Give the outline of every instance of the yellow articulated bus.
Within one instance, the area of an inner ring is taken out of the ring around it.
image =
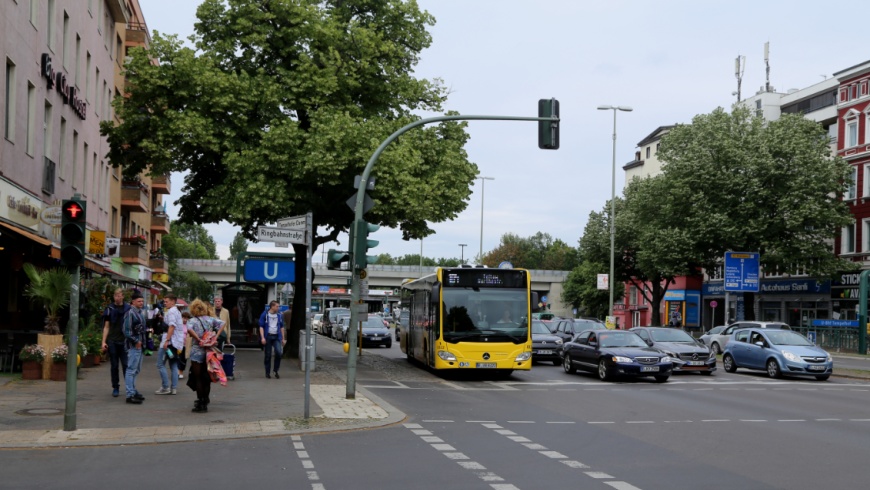
[[[528,271],[520,269],[462,268],[438,268],[436,273],[402,284],[402,307],[408,311],[408,320],[401,333],[400,346],[409,359],[416,359],[431,369],[491,369],[509,375],[514,369],[527,370],[531,369],[532,347],[530,324],[531,305],[537,305],[537,294],[530,291],[530,276]]]

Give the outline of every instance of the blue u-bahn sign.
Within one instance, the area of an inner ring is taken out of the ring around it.
[[[244,263],[244,280],[248,282],[290,283],[295,282],[295,262],[291,260],[246,259]]]

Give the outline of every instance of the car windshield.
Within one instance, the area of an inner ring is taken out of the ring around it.
[[[599,338],[600,347],[647,347],[647,344],[636,334],[632,332],[602,332],[598,334]]]
[[[362,323],[363,328],[369,329],[378,328],[382,329],[386,329],[382,319],[379,317],[370,317]]]
[[[782,330],[780,331],[771,331],[767,332],[767,336],[771,343],[775,345],[811,346],[815,345],[805,337],[795,332],[786,330]]]
[[[551,334],[551,331],[547,328],[543,322],[535,320],[532,321],[532,334]]]
[[[707,332],[707,334],[712,335],[720,334],[725,328],[724,326],[720,326],[716,327]]]
[[[684,331],[673,329],[663,329],[661,330],[651,330],[650,333],[652,339],[656,342],[669,342],[690,343],[694,343],[694,339]]]

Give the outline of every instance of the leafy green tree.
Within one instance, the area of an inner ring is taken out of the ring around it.
[[[503,261],[508,261],[516,267],[531,269],[564,270],[572,270],[579,262],[575,249],[558,239],[554,240],[550,234],[539,232],[532,236],[524,238],[512,233],[507,233],[502,236],[499,246],[484,255],[483,263],[490,267],[495,267]]]
[[[162,248],[170,260],[184,258],[214,260],[218,259],[216,251],[216,243],[205,228],[205,227],[199,224],[189,224],[177,221],[171,223],[171,232],[163,237]]]
[[[196,272],[187,271],[176,268],[171,276],[173,292],[180,298],[186,298],[189,300],[199,298],[211,301],[213,294],[213,286],[206,280]]]
[[[242,233],[238,232],[235,236],[233,242],[229,245],[230,253],[229,260],[235,260],[243,253],[247,251],[248,243],[246,239]]]
[[[597,274],[604,273],[601,271],[608,271],[609,264],[600,264],[589,261],[582,263],[570,272],[563,284],[562,301],[578,311],[581,316],[589,316],[597,318],[603,318],[608,315],[609,305],[609,290],[597,290]]]
[[[121,124],[103,123],[102,132],[109,138],[109,159],[129,176],[147,170],[155,174],[177,171],[189,171],[180,201],[180,220],[187,223],[212,223],[224,220],[240,227],[250,240],[257,227],[287,216],[313,212],[315,228],[328,231],[314,239],[313,247],[335,240],[350,224],[354,215],[344,203],[353,192],[353,181],[382,140],[399,128],[417,119],[414,111],[441,112],[449,90],[438,80],[417,79],[412,74],[421,52],[432,43],[426,29],[435,19],[412,1],[262,0],[206,0],[198,7],[193,49],[183,48],[177,38],[154,34],[149,51],[133,50],[126,65],[129,82],[124,95],[113,102]],[[466,208],[478,167],[468,161],[464,147],[468,139],[464,123],[448,122],[411,131],[386,148],[373,172],[383,184],[370,193],[375,205],[365,219],[378,224],[402,230],[405,239],[419,239],[433,233],[427,224],[453,219]],[[294,297],[293,325],[303,325],[307,291]],[[303,246],[295,245],[297,277],[302,277],[307,265]],[[287,351],[293,354],[297,337],[293,335]]]
[[[407,254],[397,258],[395,261],[396,265],[413,266],[419,266],[421,263],[420,254]],[[423,256],[423,260],[422,265],[428,267],[432,267],[438,265],[435,259]]]
[[[852,269],[854,264],[838,257],[832,251],[831,244],[842,228],[853,221],[848,209],[841,198],[850,182],[850,165],[830,152],[830,139],[821,125],[799,115],[785,114],[778,120],[767,122],[756,116],[747,108],[739,107],[729,113],[721,109],[694,118],[691,124],[674,127],[662,140],[659,157],[665,164],[663,168],[664,183],[659,188],[668,190],[668,194],[658,196],[657,203],[662,215],[679,216],[679,228],[684,230],[679,239],[690,241],[682,252],[688,254],[686,259],[708,268],[714,267],[728,251],[758,251],[763,270],[784,273],[804,272],[817,276],[829,276],[837,271]],[[745,295],[748,318],[754,319],[754,295]]]

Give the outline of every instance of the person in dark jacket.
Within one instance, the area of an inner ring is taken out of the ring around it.
[[[271,378],[270,372],[273,371],[276,378],[279,378],[280,361],[283,354],[283,347],[286,342],[284,335],[284,325],[283,316],[279,312],[279,302],[272,300],[269,305],[269,309],[262,313],[259,320],[259,330],[261,343],[264,347],[265,355],[264,361],[266,378]],[[275,354],[274,361],[274,369],[270,371],[272,365],[272,353],[273,349]]]
[[[103,313],[102,318],[104,323],[101,350],[108,353],[110,361],[110,372],[113,391],[112,396],[119,397],[120,378],[118,371],[120,365],[121,373],[126,373],[127,365],[127,357],[124,343],[123,322],[125,315],[131,306],[124,302],[124,293],[122,288],[116,288],[113,296],[114,302],[107,307]]]

